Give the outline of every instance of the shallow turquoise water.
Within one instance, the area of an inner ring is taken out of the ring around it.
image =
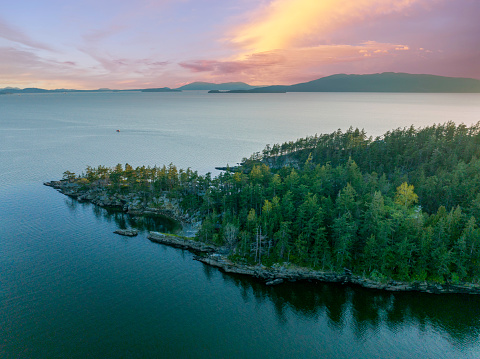
[[[173,163],[205,173],[215,166],[234,163],[271,143],[352,126],[364,127],[373,136],[392,128],[452,120],[470,125],[480,120],[480,96],[449,94],[270,94],[229,96],[193,92],[166,94],[121,93],[0,96],[0,358],[166,357],[179,358],[349,358],[480,358],[480,299],[475,296],[440,296],[411,293],[392,294],[337,285],[287,283],[274,288],[266,287],[254,279],[227,275],[193,260],[191,253],[151,243],[143,232],[136,238],[123,238],[112,233],[122,222],[123,218],[87,204],[80,204],[42,185],[43,181],[60,178],[66,169],[79,173],[88,165],[113,165],[127,162],[135,166]]]

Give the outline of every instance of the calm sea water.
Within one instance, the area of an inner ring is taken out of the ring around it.
[[[15,95],[0,96],[0,358],[143,358],[147,357],[192,358],[480,358],[480,297],[455,295],[441,296],[412,293],[386,293],[339,285],[288,283],[271,289],[250,278],[227,275],[193,260],[191,253],[148,242],[146,228],[161,228],[165,224],[151,221],[136,223],[122,215],[76,202],[42,185],[44,181],[61,178],[63,171],[82,172],[87,165],[160,165],[172,163],[206,173],[216,166],[235,163],[266,145],[352,126],[363,128],[371,135],[379,135],[390,129],[412,125],[422,126],[449,121],[470,125],[480,121],[480,94],[351,94],[347,93],[243,94],[207,94],[203,92],[178,93],[99,93]],[[123,238],[112,233],[117,227],[136,225],[143,231],[137,238]]]

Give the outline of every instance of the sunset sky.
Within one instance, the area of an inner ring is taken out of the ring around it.
[[[156,87],[177,87],[193,81],[223,82],[243,81],[253,85],[288,84],[303,82],[338,73],[361,74],[387,71],[431,74],[447,76],[480,78],[480,0],[287,0],[65,0],[0,0],[0,86],[26,87],[94,89],[104,87],[118,89]]]

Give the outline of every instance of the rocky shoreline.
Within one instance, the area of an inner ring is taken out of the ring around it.
[[[177,236],[155,232],[151,232],[147,237],[152,242],[188,250],[198,255],[194,259],[211,266],[218,268],[226,273],[246,275],[259,279],[267,285],[276,285],[284,282],[311,281],[359,285],[366,288],[389,291],[411,291],[440,294],[447,293],[474,294],[480,294],[480,285],[467,283],[455,284],[449,283],[445,284],[422,282],[410,282],[390,281],[386,283],[379,282],[354,274],[347,270],[342,273],[326,272],[297,267],[287,267],[280,265],[270,268],[258,265],[254,266],[231,262],[227,257],[228,249],[214,246],[187,238],[193,236],[199,224],[198,220],[182,212],[176,204],[169,201],[164,197],[161,202],[161,207],[150,207],[141,199],[140,194],[129,194],[123,195],[117,194],[109,195],[104,188],[83,189],[77,184],[66,181],[51,181],[43,184],[55,188],[60,192],[81,202],[89,202],[102,207],[118,208],[126,213],[137,216],[142,215],[161,215],[172,219],[182,224],[183,228],[194,228],[189,231],[185,231],[186,236]]]
[[[150,232],[147,238],[151,241],[157,243],[171,246],[177,248],[185,249],[191,251],[195,253],[215,253],[216,249],[214,246],[206,244],[205,243],[192,240],[183,237],[167,234],[156,232]]]
[[[111,194],[103,187],[85,189],[77,184],[62,180],[63,181],[55,181],[45,182],[44,185],[54,188],[63,194],[75,199],[80,202],[87,202],[102,207],[116,209],[120,210],[130,215],[135,216],[151,215],[166,217],[181,224],[184,236],[193,237],[200,223],[196,218],[182,211],[178,205],[174,200],[170,200],[164,195],[155,198],[155,203],[145,201],[139,193],[117,194],[119,193]]]
[[[147,238],[153,242],[171,246],[188,250],[196,254],[202,253],[204,255],[197,255],[194,259],[208,265],[218,268],[226,273],[251,276],[262,281],[267,285],[276,285],[285,282],[308,281],[359,285],[365,288],[395,292],[415,291],[418,292],[440,294],[452,293],[463,294],[480,294],[480,285],[472,284],[442,284],[423,282],[410,282],[391,281],[384,283],[377,282],[367,278],[353,274],[346,270],[342,273],[326,272],[297,267],[287,268],[280,266],[269,268],[262,266],[254,266],[235,263],[229,260],[225,254],[226,250],[223,248],[218,248],[211,245],[189,239],[151,231]]]

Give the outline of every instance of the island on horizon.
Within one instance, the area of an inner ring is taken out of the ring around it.
[[[58,93],[81,92],[124,92],[128,91],[157,92],[206,91],[213,93],[276,93],[299,92],[388,92],[411,93],[480,93],[480,80],[469,78],[449,77],[432,75],[385,72],[383,73],[358,75],[352,74],[339,74],[323,77],[312,81],[290,85],[278,85],[257,87],[241,82],[231,82],[218,84],[205,82],[195,82],[173,89],[167,87],[159,88],[118,90],[106,89],[86,90],[64,89],[47,90],[36,88],[27,88],[23,89],[7,87],[0,90],[0,94],[27,93]]]
[[[141,92],[181,92],[181,90],[177,89],[172,89],[168,87],[164,87],[162,88],[154,88],[142,89]]]
[[[413,74],[386,72],[378,74],[354,75],[340,74],[328,76],[312,81],[287,86],[277,85],[239,91],[235,90],[229,91],[225,93],[267,93],[302,92],[387,92],[410,93],[480,93],[480,80],[468,78],[460,78],[419,74],[420,75]]]

